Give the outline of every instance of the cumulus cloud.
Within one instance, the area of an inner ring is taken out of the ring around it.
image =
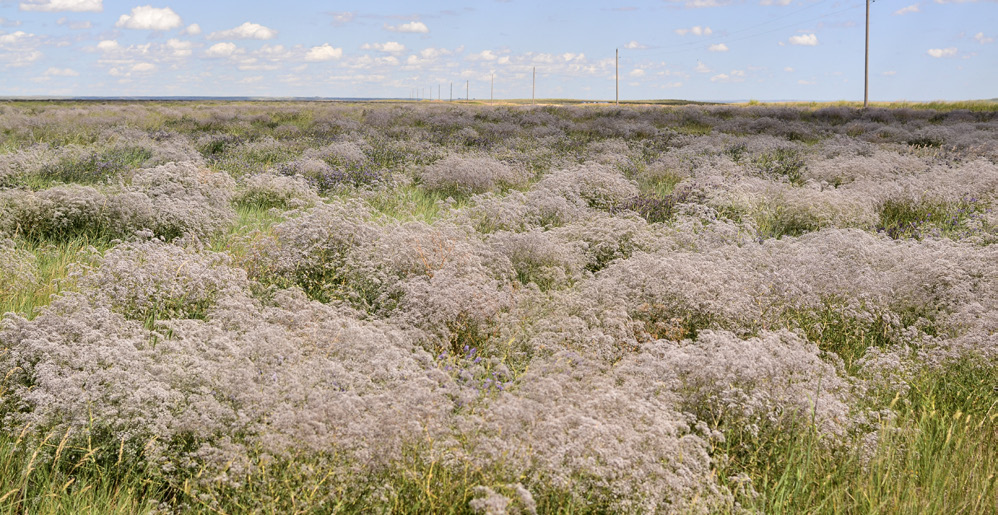
[[[323,44],[323,45],[310,48],[305,57],[305,60],[314,62],[340,59],[342,56],[342,48],[335,48],[328,44]]]
[[[434,59],[439,57],[443,55],[450,55],[452,52],[446,49],[441,49],[430,47],[424,49],[419,52],[421,57],[424,59]]]
[[[499,57],[490,50],[484,50],[482,52],[468,56],[468,60],[478,60],[491,61],[495,60]]]
[[[899,9],[892,14],[897,15],[903,15],[911,13],[915,13],[920,12],[920,6],[916,3]]]
[[[423,22],[415,21],[414,22],[406,23],[394,26],[384,25],[384,28],[389,31],[395,32],[412,33],[428,33],[430,32],[427,26]]]
[[[713,32],[710,27],[692,26],[694,27],[676,29],[675,32],[682,36],[689,34],[696,36],[710,36]]]
[[[18,43],[33,36],[33,34],[27,33],[23,31],[17,31],[12,33],[0,35],[0,44],[11,44]]]
[[[645,45],[640,43],[635,40],[633,40],[628,43],[624,45],[624,48],[629,49],[644,49],[649,48]]]
[[[641,69],[634,69],[628,74],[632,77],[639,78],[639,77],[643,77],[645,74],[645,70]]]
[[[957,47],[949,47],[947,48],[936,48],[927,50],[927,54],[934,58],[951,57],[956,55],[957,51]]]
[[[71,77],[79,76],[79,72],[69,68],[61,68],[50,67],[45,71],[43,75],[48,76]]]
[[[154,64],[145,62],[141,62],[132,66],[131,71],[136,72],[149,72],[155,70],[156,66]]]
[[[364,50],[375,50],[388,53],[396,53],[403,52],[406,47],[402,44],[393,41],[389,41],[384,43],[366,43],[360,47]]]
[[[25,0],[20,2],[19,6],[20,10],[29,11],[58,12],[66,11],[73,12],[103,12],[102,0]]]
[[[777,5],[784,6],[792,4],[792,0],[761,0],[759,5]]]
[[[194,36],[202,34],[202,30],[198,23],[193,23],[183,30],[182,34],[190,35]]]
[[[93,27],[92,23],[88,20],[89,21],[72,21],[65,17],[63,17],[58,19],[56,23],[61,26],[65,26],[72,30],[84,30],[89,29]]]
[[[995,38],[985,36],[984,32],[979,32],[972,38],[981,44],[987,44],[993,42]]]
[[[713,76],[710,79],[711,82],[743,82],[745,77],[745,70],[733,70],[727,74],[723,73]]]
[[[254,23],[246,22],[241,25],[232,29],[215,32],[208,35],[206,39],[213,40],[249,39],[268,40],[277,37],[277,31],[273,29]]]
[[[729,48],[723,43],[717,43],[719,44],[710,45],[708,48],[709,51],[714,52],[725,52],[729,50]]]
[[[703,63],[699,61],[695,69],[698,73],[710,73],[711,69]]]
[[[212,45],[206,52],[207,57],[228,57],[232,55],[236,52],[238,47],[234,44],[230,42],[224,42]]]
[[[175,38],[167,41],[166,45],[172,57],[186,57],[191,55],[193,44],[189,41],[183,41]]]
[[[168,7],[164,8],[157,8],[147,5],[133,8],[130,14],[122,15],[116,23],[115,27],[142,30],[148,30],[163,31],[178,28],[182,26],[182,21],[179,15]]]
[[[818,39],[816,35],[812,33],[813,34],[803,34],[789,37],[789,41],[792,45],[807,46],[814,46],[818,45]]]
[[[116,50],[120,48],[119,43],[115,40],[102,40],[97,44],[97,48],[102,51],[107,52]]]

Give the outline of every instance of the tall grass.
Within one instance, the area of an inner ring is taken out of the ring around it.
[[[919,375],[912,383],[909,393],[896,396],[890,404],[894,417],[881,421],[876,442],[853,441],[853,447],[845,451],[831,451],[820,435],[805,423],[790,431],[754,437],[738,430],[729,430],[719,450],[732,458],[719,468],[721,480],[737,490],[743,474],[752,479],[755,495],[743,489],[739,501],[751,509],[767,513],[994,513],[998,507],[998,397],[994,389],[998,382],[998,368],[995,364],[963,360]]]
[[[111,241],[103,238],[91,238],[83,236],[66,240],[54,241],[33,241],[17,240],[23,249],[33,254],[38,269],[37,282],[29,288],[4,295],[0,288],[0,313],[14,312],[27,318],[33,318],[39,308],[48,305],[53,296],[73,288],[73,283],[69,276],[71,269],[75,265],[88,263],[112,246]]]

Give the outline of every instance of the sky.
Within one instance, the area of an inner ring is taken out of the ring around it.
[[[287,1],[151,0],[0,0],[0,96],[212,96],[418,98],[454,98],[531,98],[534,83],[536,97],[611,100],[615,98],[615,52],[619,50],[619,95],[621,100],[677,98],[695,100],[863,100],[865,0],[737,0],[557,1],[553,0],[405,1]],[[878,0],[870,5],[870,100],[958,100],[998,98],[998,0]]]

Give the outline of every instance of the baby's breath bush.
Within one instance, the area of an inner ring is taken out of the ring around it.
[[[32,511],[34,498],[76,500],[90,463],[124,496],[128,485],[162,511],[273,512],[327,511],[700,513],[845,511],[983,512],[996,494],[991,424],[998,345],[998,111],[977,105],[906,109],[767,106],[549,106],[275,102],[105,104],[13,102],[0,106],[0,302],[16,310],[0,322],[0,482],[0,510]]]
[[[496,189],[522,186],[529,177],[525,170],[487,156],[461,155],[451,155],[432,164],[421,171],[419,176],[426,188],[448,193],[463,194],[482,193]]]

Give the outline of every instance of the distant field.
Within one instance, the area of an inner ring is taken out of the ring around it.
[[[571,99],[486,102],[0,101],[0,410],[0,513],[92,513],[995,513],[998,508],[998,113],[995,102],[895,103],[858,110],[855,103],[708,105],[677,100],[591,104]]]

